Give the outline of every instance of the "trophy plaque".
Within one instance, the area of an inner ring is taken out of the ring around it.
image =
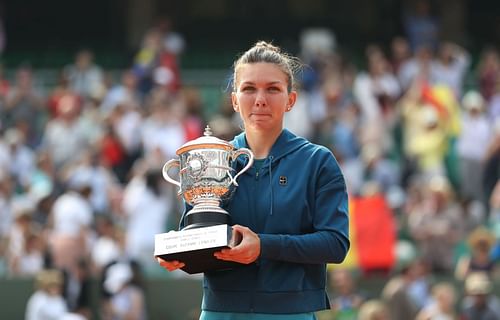
[[[213,256],[214,252],[237,245],[241,239],[239,234],[232,231],[230,214],[221,207],[223,202],[229,200],[233,188],[238,186],[237,178],[252,166],[254,157],[251,151],[246,148],[235,149],[230,143],[212,136],[211,129],[207,126],[203,136],[188,142],[179,148],[176,153],[180,159],[172,159],[165,163],[162,172],[165,180],[179,187],[179,194],[193,208],[183,215],[183,229],[155,235],[155,244],[154,255],[168,261],[177,260],[186,263],[182,270],[190,274],[232,268],[240,263],[220,260]],[[243,155],[249,158],[242,171],[236,172],[231,165],[236,159]],[[179,168],[179,181],[170,177],[168,171],[175,166]]]

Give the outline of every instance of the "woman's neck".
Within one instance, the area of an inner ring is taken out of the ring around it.
[[[282,129],[276,132],[247,130],[245,131],[247,142],[254,155],[255,159],[262,159],[266,158],[269,154],[273,145],[281,133]]]

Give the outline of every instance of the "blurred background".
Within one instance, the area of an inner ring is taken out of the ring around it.
[[[350,196],[351,249],[344,264],[329,266],[329,295],[333,309],[317,313],[319,319],[500,319],[500,56],[500,5],[499,1],[445,0],[261,1],[222,0],[162,1],[153,0],[0,1],[0,296],[5,297],[0,312],[1,319],[40,319],[35,315],[48,314],[53,319],[197,319],[201,297],[201,275],[190,276],[182,272],[167,273],[152,257],[154,235],[177,228],[182,205],[174,187],[163,180],[159,169],[186,142],[201,136],[208,123],[217,137],[229,140],[242,129],[230,103],[232,62],[258,40],[268,40],[301,59],[305,67],[297,73],[299,98],[293,112],[287,114],[285,126],[295,133],[332,149],[345,175]]]

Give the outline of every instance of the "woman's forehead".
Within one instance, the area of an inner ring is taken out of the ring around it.
[[[287,83],[287,76],[285,73],[278,65],[270,63],[254,63],[248,64],[241,64],[236,71],[236,80],[239,82],[278,82]]]

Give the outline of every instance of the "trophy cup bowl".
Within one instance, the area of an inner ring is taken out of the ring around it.
[[[213,256],[213,252],[236,245],[239,241],[238,235],[232,232],[230,214],[221,207],[222,203],[230,199],[233,188],[238,186],[237,178],[253,165],[253,154],[248,148],[235,149],[230,143],[212,136],[208,125],[203,137],[188,142],[177,150],[178,159],[169,160],[163,167],[162,173],[166,181],[179,187],[179,194],[192,208],[183,217],[183,227],[180,231],[176,231],[155,235],[155,256],[159,256],[166,260],[177,260],[185,263],[183,270],[189,273],[197,273],[211,270],[228,268],[237,263],[218,260]],[[244,154],[249,159],[243,169],[236,173],[232,166],[233,161]],[[169,170],[175,167],[179,169],[179,182],[169,176]]]

